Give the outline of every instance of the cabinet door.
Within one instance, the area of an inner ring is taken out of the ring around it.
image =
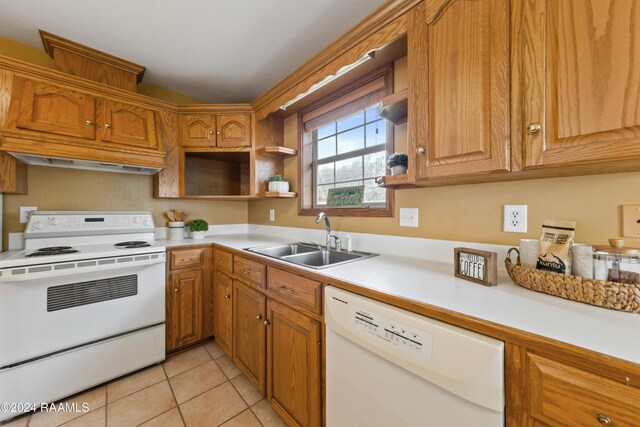
[[[268,299],[267,317],[269,325],[267,329],[267,396],[275,410],[291,425],[310,426],[321,426],[321,360],[320,323],[284,305]]]
[[[408,28],[409,70],[409,145],[412,150],[410,157],[410,171],[418,179],[506,171],[510,170],[509,142],[509,0],[437,0],[423,3],[410,11]]]
[[[520,132],[523,143],[525,168],[587,163],[597,161],[640,158],[640,110],[637,96],[640,91],[640,9],[636,0],[537,0],[524,2],[514,2],[520,10],[514,10],[515,24],[514,34],[521,34],[522,38],[514,43],[514,53],[520,53],[519,63],[524,96],[522,117],[516,132]]]
[[[169,310],[167,314],[168,330],[167,351],[176,348],[192,343],[196,342],[202,339],[202,287],[203,282],[201,270],[189,270],[171,273],[170,285],[168,291],[168,299],[170,302],[167,306]]]
[[[232,326],[232,296],[233,282],[231,278],[217,270],[215,274],[214,297],[215,308],[214,313],[215,318],[214,325],[215,337],[216,341],[228,356],[232,357]]]
[[[215,116],[191,115],[184,115],[181,120],[182,126],[182,134],[181,138],[183,147],[216,147],[216,141]]]
[[[233,316],[234,320],[234,361],[243,371],[247,377],[261,393],[265,394],[266,382],[266,329],[264,324],[266,316],[266,297],[243,283],[234,280]]]
[[[217,117],[217,147],[242,147],[251,146],[251,142],[250,115],[221,115]]]
[[[135,147],[155,150],[158,148],[155,123],[154,111],[143,107],[131,104],[109,100],[104,100],[101,104],[101,122],[99,126],[100,132],[100,137],[103,141]]]
[[[19,128],[61,135],[91,139],[95,139],[96,130],[95,125],[95,110],[96,102],[95,98],[89,95],[49,84],[16,77],[13,97],[14,101],[20,103],[16,122],[16,126]]]

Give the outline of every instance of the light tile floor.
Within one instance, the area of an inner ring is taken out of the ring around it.
[[[66,399],[63,403],[78,403],[79,408],[86,401],[91,409],[88,413],[62,412],[34,412],[1,424],[0,427],[53,427],[57,426],[74,427],[118,427],[133,426],[156,427],[212,427],[216,426],[233,427],[260,427],[285,426],[285,424],[264,398],[247,379],[215,342],[212,341],[171,356],[160,365],[155,365]]]

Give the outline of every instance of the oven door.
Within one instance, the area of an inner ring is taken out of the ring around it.
[[[72,270],[68,274],[22,280],[0,282],[0,369],[86,344],[134,331],[154,325],[165,323],[165,262],[163,253],[157,262],[145,262],[143,266],[135,263],[118,263],[91,271]]]

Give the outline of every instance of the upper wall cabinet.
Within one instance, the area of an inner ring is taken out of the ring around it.
[[[440,0],[421,3],[410,11],[408,22],[409,105],[409,147],[416,152],[410,156],[410,167],[417,180],[439,177],[468,175],[509,170],[509,0]]]
[[[17,77],[14,81],[15,101],[19,102],[19,108],[15,124],[18,128],[50,133],[54,134],[92,139],[96,137],[95,119],[96,109],[96,100],[93,96],[46,83],[29,80]]]
[[[211,148],[215,147],[224,148],[251,147],[251,119],[249,114],[237,114],[235,115],[183,115],[181,119],[182,125],[182,144],[184,147],[201,148]]]
[[[152,110],[128,103],[106,100],[102,102],[100,111],[103,116],[101,122],[100,137],[103,141],[154,150],[158,148],[155,125],[154,114]]]
[[[523,142],[524,168],[566,165],[611,160],[640,158],[640,110],[638,102],[640,86],[640,8],[636,0],[537,0],[524,2],[514,2],[514,52],[515,64],[521,86],[522,110],[517,129]]]

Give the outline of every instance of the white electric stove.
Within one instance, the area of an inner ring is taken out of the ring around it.
[[[153,218],[149,212],[63,212],[37,211],[32,214],[25,230],[25,250],[0,254],[0,402],[19,402],[22,407],[0,408],[0,422],[31,408],[26,403],[38,408],[41,403],[51,402],[160,361],[165,358],[165,247],[155,244]]]

